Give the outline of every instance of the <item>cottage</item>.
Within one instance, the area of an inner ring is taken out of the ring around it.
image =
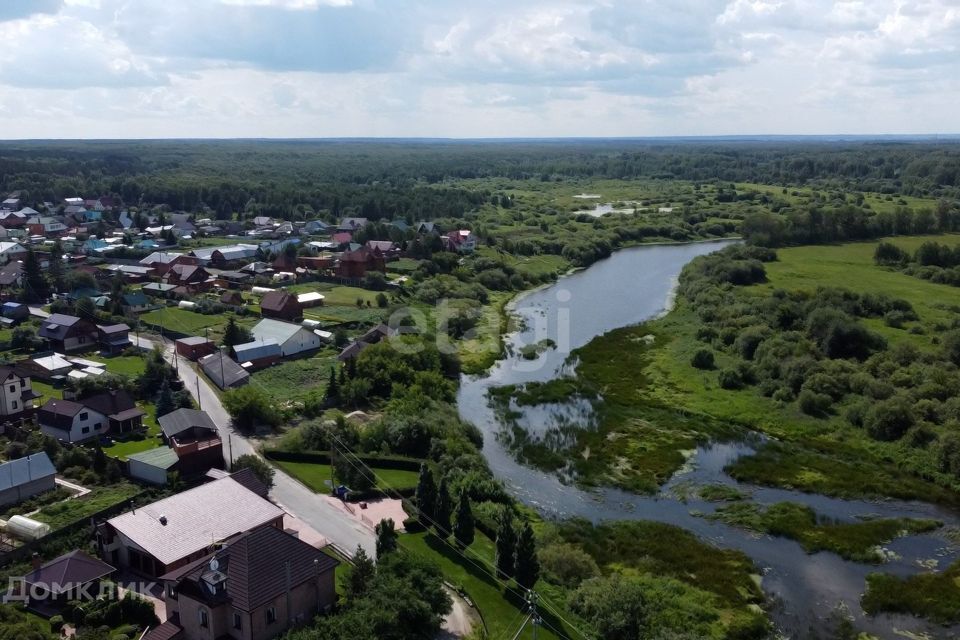
[[[122,295],[121,302],[121,306],[124,314],[131,315],[145,312],[151,308],[152,304],[146,294],[141,291],[130,292]]]
[[[303,307],[296,296],[286,291],[279,291],[272,291],[264,295],[261,301],[261,315],[265,318],[272,318],[276,319],[294,321],[302,319],[303,315]]]
[[[271,319],[263,319],[252,329],[251,334],[255,341],[264,342],[272,340],[279,345],[282,357],[288,357],[308,351],[320,348],[322,342],[320,336],[313,331],[300,325]]]
[[[245,301],[240,291],[226,291],[220,296],[219,300],[220,304],[236,308],[241,307],[245,305]]]
[[[175,340],[175,347],[178,354],[192,361],[196,361],[203,357],[208,355],[217,350],[216,344],[207,338],[196,336],[192,336]]]
[[[367,226],[369,222],[367,218],[357,217],[348,217],[341,220],[337,227],[338,231],[352,232],[363,228]]]
[[[130,326],[121,323],[120,324],[104,325],[98,326],[98,334],[101,350],[108,354],[116,354],[122,352],[133,345],[129,337]]]
[[[95,347],[98,342],[98,329],[94,323],[77,317],[64,314],[52,314],[44,320],[37,336],[45,340],[51,349],[66,352],[78,351]]]
[[[204,474],[212,468],[222,469],[224,465],[222,442],[216,425],[206,412],[192,409],[182,408],[157,418],[162,430],[162,436],[166,444],[174,453],[178,460],[178,470],[181,476],[188,477]]]
[[[45,216],[33,216],[27,220],[27,226],[28,232],[32,235],[47,237],[54,237],[64,234],[68,228],[63,222],[53,217]]]
[[[41,493],[55,489],[55,481],[56,469],[46,453],[40,452],[0,464],[0,508],[19,503]]]
[[[467,253],[473,252],[476,248],[477,244],[476,236],[469,230],[457,230],[449,233],[443,236],[444,245],[445,249],[452,252]]]
[[[222,352],[218,351],[200,359],[199,364],[205,375],[222,390],[226,390],[239,387],[248,383],[251,374],[242,368],[239,364]]]
[[[27,254],[27,250],[17,242],[4,242],[0,241],[0,264],[6,264],[12,261],[15,262],[22,261]]]
[[[231,475],[174,495],[110,519],[98,526],[98,544],[101,556],[115,566],[124,567],[149,576],[162,576],[210,554],[219,543],[241,533],[264,527],[282,528],[283,511],[239,482]]]
[[[34,408],[34,401],[41,395],[33,390],[31,376],[18,366],[4,365],[0,367],[0,405],[0,419],[18,419],[32,412]]]
[[[110,433],[117,434],[129,433],[142,428],[142,422],[145,412],[139,408],[126,391],[117,390],[96,394],[85,399],[71,400],[49,399],[38,411],[37,416],[41,432],[67,442],[81,442]]]
[[[331,608],[336,600],[336,560],[290,533],[271,527],[260,527],[227,541],[225,548],[162,576],[165,586],[165,603],[169,618],[166,623],[176,628],[166,632],[158,630],[156,639],[149,636],[144,640],[159,640],[172,631],[179,640],[207,640],[211,638],[228,638],[242,640],[267,640],[286,633],[292,626],[305,623]]]
[[[0,313],[3,319],[10,321],[11,324],[15,324],[27,320],[30,316],[30,310],[27,305],[15,302],[5,302],[0,309]]]
[[[0,267],[0,292],[7,294],[14,289],[18,289],[21,285],[23,272],[23,264],[19,261],[12,261]]]
[[[205,286],[211,275],[202,267],[197,265],[183,264],[178,264],[173,265],[163,276],[163,282],[169,284],[191,288],[201,288]]]
[[[370,271],[386,272],[384,255],[377,249],[372,250],[366,247],[362,247],[354,251],[346,251],[341,255],[336,268],[336,275],[341,278],[352,279],[361,279]]]

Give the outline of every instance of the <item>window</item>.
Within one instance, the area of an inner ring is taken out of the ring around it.
[[[18,407],[18,403],[15,399],[13,402],[12,400],[12,409],[16,410]]]
[[[202,608],[198,610],[199,623],[202,628],[208,628],[209,624],[208,613],[205,609]]]
[[[90,432],[90,428],[89,426],[84,426],[86,427],[82,427],[81,433],[86,434]]]
[[[265,613],[266,621],[267,625],[276,623],[277,619],[276,608],[274,607],[268,607]]]
[[[79,415],[79,419],[82,421],[84,421],[88,419],[88,412],[81,412]]]
[[[240,613],[234,611],[233,616],[233,628],[236,630],[242,630],[242,618]]]
[[[26,386],[26,380],[27,379],[23,378],[21,379],[20,380],[20,387],[22,388]]]
[[[97,423],[95,428],[98,430],[104,429],[103,428],[103,423]]]
[[[16,385],[10,385],[9,390],[11,393],[15,393],[17,388]]]

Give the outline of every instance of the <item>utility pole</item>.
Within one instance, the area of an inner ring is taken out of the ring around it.
[[[199,374],[195,374],[196,376],[197,397],[198,407],[202,411],[202,404],[200,392],[200,385]]]
[[[512,640],[518,640],[528,624],[532,624],[532,634],[533,640],[537,640],[538,636],[538,631],[542,621],[537,608],[538,600],[538,596],[535,591],[531,590],[527,592],[526,603],[528,615],[514,636]]]

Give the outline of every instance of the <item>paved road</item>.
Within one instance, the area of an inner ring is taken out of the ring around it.
[[[372,557],[375,552],[375,537],[372,531],[358,520],[279,469],[275,470],[274,485],[269,496],[281,507],[304,522],[342,549],[352,552],[360,543]],[[208,413],[216,425],[224,444],[224,455],[229,458],[232,450],[233,459],[245,454],[259,455],[256,444],[232,428],[230,417],[214,390],[204,377],[198,375],[187,360],[178,357],[178,369],[185,386],[204,411]],[[152,350],[157,342],[146,338],[133,338],[142,349]],[[167,360],[173,362],[174,356],[172,341],[164,340],[164,352]]]

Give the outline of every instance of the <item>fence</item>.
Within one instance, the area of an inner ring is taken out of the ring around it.
[[[359,455],[355,457],[369,466],[378,468],[418,472],[424,460],[400,456],[376,455]],[[278,450],[266,450],[263,455],[270,460],[292,462],[303,462],[317,464],[330,464],[330,452],[324,451],[291,452]]]

